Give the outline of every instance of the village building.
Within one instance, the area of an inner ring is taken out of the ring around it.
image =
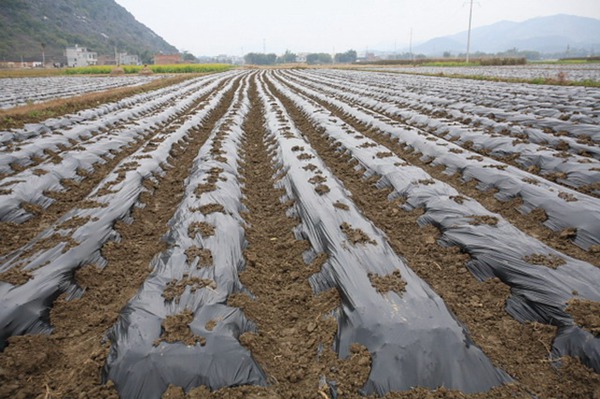
[[[118,64],[121,65],[140,65],[140,61],[138,55],[133,54],[129,54],[125,52],[123,53],[119,53],[118,56]]]
[[[298,53],[296,57],[296,62],[299,63],[306,63],[307,61],[307,57],[308,53]]]
[[[97,65],[141,65],[141,63],[138,55],[133,55],[123,52],[124,53],[119,53],[112,55],[98,55],[98,61]]]
[[[65,51],[65,55],[67,59],[67,67],[84,67],[88,66],[97,65],[98,59],[97,53],[90,51],[86,48],[76,45],[73,47],[67,47]]]

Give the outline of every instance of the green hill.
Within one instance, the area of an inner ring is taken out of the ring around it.
[[[65,62],[64,51],[65,47],[77,44],[101,55],[113,55],[116,46],[118,51],[139,55],[144,62],[149,62],[155,52],[173,53],[178,50],[147,27],[136,20],[132,14],[112,0],[0,0],[0,61],[20,61],[22,56],[25,61],[41,61],[43,46],[47,62]]]

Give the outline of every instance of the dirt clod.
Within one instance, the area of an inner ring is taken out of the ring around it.
[[[394,272],[388,275],[384,276],[376,275],[378,274],[369,273],[368,276],[371,282],[372,286],[376,288],[377,292],[381,293],[385,293],[391,291],[401,294],[405,290],[406,282],[402,278],[401,274],[399,270],[395,270]]]
[[[194,316],[192,310],[186,310],[181,313],[174,315],[170,315],[165,318],[161,326],[162,330],[160,338],[153,343],[157,347],[161,342],[172,343],[182,342],[186,345],[191,346],[198,344],[204,346],[206,342],[205,338],[194,334],[188,325],[193,321]]]
[[[185,274],[181,280],[173,280],[168,283],[162,295],[166,301],[175,301],[175,303],[179,303],[180,300],[187,287],[190,287],[190,290],[192,293],[196,291],[205,287],[208,287],[212,289],[217,289],[216,283],[212,280],[206,279],[202,279],[195,277],[191,277]]]
[[[348,239],[353,245],[362,244],[369,244],[376,245],[376,242],[369,237],[365,232],[360,229],[354,229],[349,223],[344,222],[340,227]]]
[[[553,269],[555,269],[562,265],[567,264],[564,259],[553,254],[549,255],[537,254],[526,256],[523,260],[531,264],[538,265],[542,265],[547,266]]]
[[[470,216],[471,221],[469,223],[472,225],[486,225],[495,226],[497,225],[499,221],[497,217],[486,215],[472,215],[474,216]]]
[[[188,228],[188,234],[190,238],[195,238],[198,233],[204,238],[206,238],[215,235],[215,230],[214,226],[206,222],[193,222]]]

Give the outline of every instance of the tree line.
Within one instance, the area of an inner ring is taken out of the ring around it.
[[[266,54],[264,53],[249,53],[244,56],[245,63],[255,65],[270,65],[292,63],[300,62],[298,55],[288,50],[283,55],[278,56],[273,53]],[[311,53],[306,55],[306,63],[312,65],[339,63],[354,63],[357,59],[357,53],[353,50],[349,50],[343,53],[336,53],[332,58],[332,54],[322,53]]]

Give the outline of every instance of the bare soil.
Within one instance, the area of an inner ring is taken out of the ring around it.
[[[68,301],[62,296],[54,303],[50,318],[55,331],[50,335],[11,336],[8,347],[0,354],[0,397],[13,398],[118,398],[117,393],[112,384],[100,385],[100,372],[105,363],[110,343],[106,342],[105,335],[115,322],[121,309],[135,294],[150,272],[149,265],[152,257],[167,247],[160,239],[168,230],[167,223],[184,195],[184,181],[200,148],[207,138],[214,125],[226,111],[233,97],[233,90],[229,91],[220,105],[210,116],[207,122],[197,130],[189,142],[182,142],[180,151],[174,151],[168,163],[177,167],[168,168],[151,194],[142,195],[143,208],[133,208],[132,215],[134,221],[131,225],[119,221],[115,228],[121,236],[121,242],[108,242],[101,250],[109,265],[102,270],[93,265],[84,266],[75,273],[75,278],[80,286],[85,288],[85,294],[79,299]],[[79,206],[76,201],[71,206]]]
[[[62,180],[64,191],[56,192],[45,192],[44,194],[55,201],[48,208],[44,209],[25,203],[21,205],[27,211],[34,214],[33,218],[22,224],[17,224],[10,222],[0,222],[0,257],[24,245],[34,237],[76,206],[81,207],[84,200],[109,173],[124,159],[150,143],[160,133],[177,125],[180,121],[191,113],[206,100],[207,95],[199,99],[192,108],[160,129],[145,133],[145,136],[126,147],[112,157],[105,159],[104,163],[95,164],[93,172],[85,172],[77,173],[83,178],[79,181],[71,180]]]
[[[354,344],[347,359],[339,359],[333,348],[338,323],[332,313],[340,304],[339,293],[334,289],[315,295],[307,278],[320,271],[328,256],[320,253],[309,265],[303,260],[311,245],[293,234],[300,221],[289,212],[293,202],[283,202],[284,190],[276,187],[276,169],[264,128],[265,114],[252,79],[250,87],[251,107],[243,126],[241,161],[246,247],[244,254],[246,265],[239,279],[251,294],[241,292],[229,297],[227,305],[242,309],[246,317],[256,323],[257,333],[244,333],[240,338],[269,377],[268,387],[233,387],[211,392],[204,386],[186,392],[171,385],[162,398],[222,398],[227,399],[334,398],[325,381],[336,381],[338,398],[357,398],[371,370],[371,357],[366,348]],[[534,323],[520,324],[504,311],[510,289],[496,278],[479,283],[465,267],[470,258],[458,248],[438,245],[440,231],[431,225],[420,227],[417,221],[424,210],[402,211],[402,198],[389,200],[390,190],[376,188],[377,177],[366,179],[348,156],[338,151],[338,146],[320,132],[296,106],[271,87],[311,146],[351,194],[354,205],[384,233],[394,251],[405,258],[407,265],[432,287],[469,331],[472,339],[496,365],[510,374],[516,381],[481,394],[469,395],[443,388],[431,390],[418,387],[406,392],[389,393],[386,398],[600,398],[600,376],[575,359],[566,357],[558,364],[548,359],[556,327]],[[150,273],[149,265],[153,257],[167,247],[161,239],[168,230],[168,224],[184,194],[184,182],[202,145],[231,102],[238,80],[206,122],[186,141],[180,142],[173,150],[166,173],[147,186],[152,191],[142,196],[143,207],[132,209],[132,223],[117,222],[116,228],[122,240],[110,242],[101,249],[108,266],[85,265],[76,271],[74,278],[85,291],[80,299],[68,300],[62,295],[53,305],[50,317],[54,330],[51,334],[10,337],[9,344],[0,355],[0,398],[119,398],[113,383],[101,384],[99,377],[110,347],[105,335]],[[377,156],[397,155],[456,188],[460,194],[453,199],[459,203],[469,196],[531,235],[568,255],[599,265],[597,253],[583,251],[540,224],[546,218],[542,210],[523,215],[515,209],[519,202],[503,203],[476,189],[476,182],[464,183],[459,176],[448,176],[391,139],[329,108],[333,114],[345,120],[361,134],[388,147]],[[65,194],[56,194],[57,202],[24,225],[0,225],[0,256],[18,248],[73,207],[93,206],[84,199],[115,166],[117,161],[101,165],[78,185],[73,185]],[[164,319],[160,341],[202,345],[204,338],[193,334],[189,325],[193,318],[189,311]],[[574,300],[568,305],[578,324],[597,335],[600,330],[598,303]],[[176,302],[185,288],[213,287],[214,281],[188,277],[170,282],[164,298]],[[399,271],[386,276],[370,275],[371,284],[381,293],[404,290],[405,284]],[[372,239],[363,231],[348,224],[339,226],[352,246],[374,245]],[[212,264],[212,254],[207,250],[192,246],[186,253],[188,263],[203,267]],[[208,181],[195,189],[197,195],[214,190],[222,171],[216,167]],[[531,260],[542,267],[558,266],[561,260],[544,254],[533,254]],[[212,225],[198,223],[190,228],[189,237],[214,235]],[[17,268],[1,275],[0,279],[17,283],[30,277]],[[210,204],[201,209],[205,213],[224,211],[220,204]],[[494,226],[498,219],[477,217],[472,222]],[[317,178],[311,182],[316,190],[329,190],[324,180]],[[128,154],[151,143],[151,137],[126,150]],[[294,156],[312,159],[303,147],[297,147]],[[212,319],[205,327],[210,331],[220,322]],[[349,210],[349,204],[336,202],[336,209]],[[70,220],[67,226],[77,226],[82,220]]]
[[[335,143],[323,136],[301,111],[281,95],[282,101],[298,126],[327,165],[352,193],[355,203],[366,216],[385,232],[393,249],[407,260],[408,265],[438,293],[449,307],[468,328],[474,341],[498,367],[502,368],[515,378],[516,382],[480,395],[467,395],[457,392],[430,392],[416,391],[388,394],[390,398],[433,397],[476,397],[489,398],[526,397],[536,395],[541,398],[588,398],[598,395],[597,388],[600,384],[600,376],[582,364],[576,359],[564,358],[559,369],[548,360],[556,327],[538,324],[521,324],[508,315],[504,309],[506,299],[509,295],[509,288],[497,279],[491,279],[483,283],[476,280],[465,267],[470,258],[455,247],[443,247],[437,244],[435,238],[441,234],[434,226],[419,227],[416,219],[424,213],[420,208],[407,213],[399,209],[402,199],[388,200],[390,189],[378,190],[374,184],[378,178],[365,179],[361,171],[356,171],[349,156],[339,152]],[[392,141],[372,132],[368,126],[363,126],[347,118],[336,110],[329,108],[331,112],[357,129],[360,133],[385,145],[396,154],[412,163],[419,156],[404,157],[406,152],[398,150],[400,146],[387,144]],[[456,184],[455,188],[466,195],[477,192],[477,199],[485,197],[476,190],[461,190],[463,184]],[[419,162],[418,166],[429,172],[433,169]],[[447,182],[447,175],[431,174]]]
[[[161,78],[140,86],[119,88],[98,92],[85,94],[64,99],[57,99],[30,105],[26,105],[4,110],[0,110],[0,130],[4,130],[17,128],[21,128],[28,123],[37,123],[50,118],[72,113],[97,106],[102,103],[113,102],[138,94],[170,86],[201,75],[193,74],[195,75],[180,75]]]

